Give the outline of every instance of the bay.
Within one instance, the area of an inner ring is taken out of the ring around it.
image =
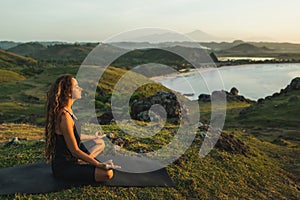
[[[174,74],[168,76],[156,77],[154,80],[173,90],[185,95],[192,100],[196,100],[200,94],[210,94],[216,90],[223,90],[230,91],[231,87],[236,87],[239,91],[239,95],[242,95],[249,99],[256,100],[271,95],[276,92],[278,92],[289,84],[293,78],[300,77],[300,63],[281,63],[277,64],[255,64],[231,66],[216,68],[207,68],[192,70],[191,72]]]

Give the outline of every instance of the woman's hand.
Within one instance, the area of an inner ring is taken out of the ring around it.
[[[107,136],[105,135],[107,134],[102,134],[104,133],[100,130],[95,132],[95,136],[96,138],[94,139],[101,139]]]
[[[102,163],[98,163],[96,167],[107,170],[116,169],[120,169],[121,167],[122,166],[115,165],[112,160],[107,160],[109,161],[106,161]]]

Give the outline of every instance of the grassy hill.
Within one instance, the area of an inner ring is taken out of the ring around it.
[[[224,50],[224,52],[236,53],[247,54],[262,53],[268,51],[270,51],[271,50],[265,47],[257,47],[251,44],[247,43],[242,43],[244,44],[240,44],[231,48]]]
[[[276,59],[276,62],[300,62],[300,44],[284,43],[260,42],[246,42],[241,40],[237,40],[232,42],[222,42],[218,43],[214,42],[201,43],[201,45],[208,47],[220,57],[226,56],[235,57],[271,57]],[[244,62],[239,64],[245,64]],[[238,62],[234,64],[238,64]]]
[[[1,111],[0,120],[1,123],[6,122],[24,122],[38,124],[43,124],[44,120],[44,108],[46,97],[46,93],[48,89],[48,85],[54,81],[59,75],[67,73],[76,74],[78,67],[68,67],[64,68],[60,67],[54,67],[52,68],[46,68],[41,74],[37,74],[25,80],[20,80],[16,82],[9,82],[0,84],[0,113]]]
[[[7,49],[12,48],[18,45],[19,43],[11,41],[0,41],[0,49],[6,50]]]
[[[0,69],[0,75],[1,73],[0,80],[0,84],[9,82],[13,82],[23,80],[25,79],[25,77],[15,72],[7,70]]]
[[[271,96],[266,97],[263,99],[259,99],[257,103],[254,104],[248,108],[243,110],[240,114],[241,122],[242,122],[250,126],[252,125],[259,126],[263,126],[283,128],[296,129],[300,130],[299,119],[299,115],[300,109],[299,104],[300,92],[300,88],[298,85],[300,81],[299,77],[292,80],[290,84],[279,92],[275,93]]]
[[[13,71],[22,75],[29,76],[33,74],[37,73],[41,70],[38,65],[38,61],[32,58],[20,55],[6,51],[0,49],[0,69],[3,69]]]
[[[109,187],[105,186],[97,187],[87,186],[69,189],[58,192],[54,192],[46,194],[28,195],[17,194],[7,197],[0,197],[0,199],[11,198],[32,198],[51,199],[55,198],[72,199],[76,198],[81,199],[194,199],[298,199],[300,194],[299,187],[292,174],[283,169],[282,163],[293,161],[287,156],[291,154],[300,153],[298,149],[290,149],[274,144],[261,141],[252,136],[249,132],[244,132],[240,129],[230,129],[223,133],[226,135],[233,135],[234,140],[239,142],[249,149],[245,155],[224,150],[222,146],[214,149],[202,160],[198,155],[199,149],[203,140],[198,134],[191,147],[176,161],[166,168],[175,184],[173,188],[155,187],[138,188],[136,187]],[[44,159],[43,153],[44,143],[38,140],[43,137],[43,129],[31,125],[2,124],[0,130],[0,143],[2,146],[0,150],[1,155],[0,166],[5,167],[35,162]],[[167,123],[163,132],[155,136],[155,139],[161,141],[160,145],[167,144],[176,127]],[[127,149],[134,150],[139,147],[148,148],[156,147],[157,143],[148,143],[127,137],[128,144]],[[5,141],[16,136],[27,139],[20,142],[22,144],[4,147]],[[102,127],[106,133],[120,134],[119,128],[115,125],[106,125]],[[24,130],[20,135],[20,130]],[[274,152],[277,152],[275,157]]]
[[[68,67],[51,67],[45,68],[43,72],[32,77],[20,81],[0,84],[0,108],[2,115],[0,115],[0,122],[24,122],[38,124],[43,124],[44,120],[44,108],[48,86],[59,76],[63,74],[69,73],[75,76],[79,67],[77,66],[70,66]],[[110,110],[110,99],[115,85],[119,80],[128,70],[113,67],[109,67],[103,74],[101,79],[100,79],[96,95],[96,101],[95,105],[98,112],[97,115],[101,115]],[[152,95],[161,90],[167,91],[169,90],[160,84],[149,84],[142,87],[139,87],[133,96],[133,99],[145,97]],[[131,73],[132,79],[131,77],[130,86],[128,83],[128,90],[138,84],[146,78],[143,76]]]
[[[226,56],[227,55],[244,56],[260,56],[270,54],[274,52],[270,49],[264,46],[265,47],[258,47],[252,44],[246,43],[242,43],[227,49],[222,50],[217,52],[218,55]]]
[[[33,42],[35,43],[25,43],[9,49],[7,51],[13,52],[22,55],[31,57],[36,59],[54,63],[75,64],[81,64],[81,63],[88,54],[94,47],[94,45],[88,44],[58,44],[47,46],[41,44],[37,42]]]
[[[35,57],[41,51],[46,49],[47,47],[37,42],[32,42],[28,43],[23,43],[16,46],[8,49],[8,51],[18,54],[26,56]]]

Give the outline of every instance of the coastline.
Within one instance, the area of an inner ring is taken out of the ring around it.
[[[199,94],[208,94],[206,83],[204,80],[208,80],[212,83],[210,72],[217,69],[220,74],[225,87],[221,88],[216,88],[212,87],[210,91],[218,91],[222,90],[229,91],[233,86],[240,90],[240,95],[253,100],[257,100],[273,94],[277,92],[294,78],[300,76],[300,63],[265,63],[263,64],[250,64],[226,66],[215,68],[210,68],[194,69],[184,73],[175,73],[152,77],[151,80],[158,82],[166,87],[183,95],[192,100],[196,100]],[[200,72],[203,80],[195,81],[195,79],[188,77]],[[192,83],[188,88],[186,83]],[[193,89],[189,91],[191,85]]]

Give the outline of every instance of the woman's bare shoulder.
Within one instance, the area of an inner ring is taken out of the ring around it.
[[[61,110],[60,117],[60,124],[63,125],[71,124],[73,127],[74,123],[74,122],[71,116],[70,115],[70,114],[63,110],[62,112]]]

